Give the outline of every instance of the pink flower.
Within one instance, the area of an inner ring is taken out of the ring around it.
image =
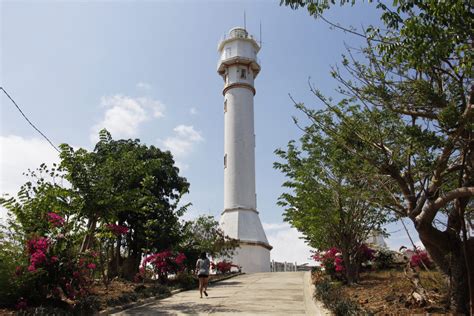
[[[106,226],[113,234],[117,236],[122,235],[124,235],[128,233],[129,229],[127,227],[115,224],[107,224]]]
[[[30,254],[32,254],[37,251],[46,252],[49,246],[49,239],[45,237],[35,237],[31,239],[27,242],[27,244],[28,250]]]
[[[64,218],[57,214],[53,212],[49,212],[48,215],[48,221],[55,227],[61,227],[63,226],[65,222]]]
[[[87,268],[92,270],[96,268],[96,264],[92,263],[89,263],[87,266]]]
[[[30,266],[28,267],[28,271],[36,271],[37,267],[43,263],[46,262],[46,256],[43,251],[39,250],[37,250],[31,255],[30,260]]]
[[[19,266],[17,266],[15,270],[15,275],[19,276],[20,275],[21,275],[23,271],[23,267]]]
[[[21,310],[26,309],[28,305],[27,306],[27,301],[22,296],[18,301],[16,305],[15,306],[16,309]]]
[[[431,267],[432,263],[431,259],[429,257],[427,252],[422,250],[423,251],[419,251],[419,250],[411,257],[410,261],[410,265],[413,267],[420,267],[424,264],[425,265],[429,268]]]
[[[182,265],[184,261],[186,258],[186,257],[183,253],[179,253],[176,257],[175,260],[176,264],[181,265]]]
[[[53,256],[50,258],[50,262],[53,263],[57,262],[58,261],[58,257],[57,256]]]
[[[83,258],[79,258],[79,262],[78,263],[79,267],[82,267],[84,265],[85,259]]]

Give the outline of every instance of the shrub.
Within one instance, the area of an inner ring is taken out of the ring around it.
[[[315,297],[323,302],[326,307],[332,311],[338,316],[352,315],[356,315],[363,314],[363,311],[355,303],[348,299],[343,297],[340,288],[340,284],[333,282],[327,277],[321,277],[315,285]]]
[[[335,279],[341,280],[344,279],[344,272],[345,268],[344,267],[341,253],[339,249],[335,247],[333,247],[326,251],[318,252],[317,251],[313,257],[314,260],[320,262],[322,267],[323,267],[325,272],[330,276]]]
[[[0,284],[0,293],[1,301],[10,306],[16,305],[22,309],[24,305],[33,306],[42,304],[48,300],[52,301],[61,302],[61,298],[65,296],[72,300],[78,299],[87,295],[91,281],[90,277],[96,266],[96,255],[93,251],[78,254],[73,246],[75,242],[69,233],[70,228],[62,216],[56,213],[49,212],[47,216],[39,220],[45,222],[48,228],[43,235],[30,235],[22,249],[16,249],[17,253],[22,253],[20,260],[15,261],[16,265],[13,274],[11,264],[15,255],[9,253],[10,258],[0,258],[0,283],[5,272],[9,277],[7,286]],[[6,294],[2,289],[8,289]]]
[[[373,260],[375,256],[376,250],[373,249],[368,247],[366,244],[361,244],[359,248],[359,253],[358,251],[359,257],[359,261],[363,263]]]
[[[410,266],[420,268],[424,268],[425,265],[428,269],[430,269],[434,267],[433,261],[430,258],[427,252],[423,250],[418,250],[411,256],[410,261]]]
[[[146,278],[149,273],[147,268],[147,264],[151,265],[153,269],[153,272],[157,274],[159,278],[162,283],[166,282],[170,273],[177,274],[182,271],[183,271],[185,267],[184,262],[186,257],[183,253],[179,253],[173,252],[169,250],[164,251],[159,253],[151,254],[145,258],[140,269],[140,274],[142,278]]]
[[[380,249],[375,253],[374,260],[375,268],[378,270],[384,270],[388,269],[393,268],[395,263],[394,258],[395,260],[394,255],[392,251],[385,249]]]
[[[101,309],[101,305],[99,297],[94,295],[89,295],[91,296],[86,296],[79,299],[74,306],[73,310],[74,310],[75,314],[87,315],[91,315],[94,314]]]
[[[215,266],[216,270],[221,273],[224,274],[230,272],[231,269],[233,265],[232,262],[230,262],[223,260],[225,261],[218,262]]]
[[[345,275],[346,268],[345,264],[343,260],[341,250],[335,247],[333,247],[326,251],[316,252],[312,257],[315,261],[320,262],[321,266],[328,275],[335,280],[346,281],[346,273]],[[374,258],[375,251],[364,244],[361,244],[358,249],[357,254],[357,261],[355,261],[359,268],[370,268],[371,262]]]
[[[15,281],[15,273],[20,273],[20,269],[17,269],[21,261],[26,261],[26,258],[21,256],[21,248],[14,243],[3,238],[0,232],[0,305],[0,307],[12,306],[17,303],[18,298],[22,296],[19,290]]]
[[[171,291],[170,290],[167,286],[160,284],[155,284],[155,285],[151,287],[151,292],[152,290],[153,295],[158,296],[169,296],[171,295]]]
[[[192,289],[197,287],[199,283],[198,279],[193,275],[189,273],[181,272],[183,273],[178,273],[178,274],[175,279],[176,284],[179,288],[186,289]]]
[[[71,315],[71,311],[67,311],[63,309],[57,307],[49,306],[39,306],[41,307],[30,308],[21,310],[16,313],[16,315],[23,316],[48,316],[52,315],[57,316],[67,316]]]

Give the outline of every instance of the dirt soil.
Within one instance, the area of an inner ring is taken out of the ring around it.
[[[434,271],[421,271],[420,278],[423,286],[427,292],[428,302],[425,306],[415,306],[408,298],[413,291],[413,287],[402,271],[394,271],[367,272],[362,274],[359,284],[341,287],[343,294],[358,304],[364,309],[378,315],[407,315],[432,313],[433,314],[444,314],[449,312],[446,308],[446,299],[448,290],[447,285],[440,272]]]
[[[101,282],[96,282],[91,289],[91,294],[99,296],[101,301],[105,302],[110,299],[120,297],[122,294],[134,292],[134,289],[140,284],[129,282],[122,280],[112,280],[109,284],[107,289]]]

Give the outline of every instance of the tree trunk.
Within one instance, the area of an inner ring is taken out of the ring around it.
[[[125,279],[129,280],[133,280],[138,272],[139,272],[139,267],[141,260],[141,253],[131,253],[131,255],[124,259],[122,269],[122,275]]]
[[[108,278],[110,279],[119,276],[121,262],[122,260],[120,252],[120,235],[116,240],[116,244],[113,243],[111,248],[110,249],[110,260],[108,264]]]
[[[95,218],[94,218],[89,221],[87,231],[85,236],[81,245],[80,252],[82,253],[89,249],[90,245],[91,245],[95,230],[97,221]]]
[[[419,234],[420,239],[425,247],[431,258],[444,274],[450,276],[452,289],[452,302],[457,313],[469,314],[469,295],[468,286],[467,282],[468,278],[468,271],[466,267],[463,249],[463,244],[459,237],[455,236],[446,232],[442,232],[430,225],[423,227],[416,227]]]
[[[351,284],[358,281],[359,276],[357,263],[355,259],[351,257],[350,251],[346,247],[342,247],[341,251],[344,263],[346,279],[348,284]]]

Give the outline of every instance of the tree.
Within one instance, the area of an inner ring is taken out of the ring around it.
[[[10,197],[6,196],[0,197],[0,205],[6,208],[11,216],[8,220],[8,229],[15,233],[14,235],[18,242],[23,243],[32,235],[44,235],[49,229],[47,218],[49,212],[60,210],[67,220],[71,219],[81,201],[72,191],[67,188],[63,187],[64,177],[63,170],[55,164],[50,168],[44,162],[35,170],[29,170],[24,174],[31,179],[20,187],[17,197]]]
[[[193,220],[185,223],[183,229],[184,239],[180,246],[181,250],[186,254],[189,269],[194,269],[195,262],[199,257],[200,253],[205,252],[210,256],[216,258],[227,258],[233,255],[234,250],[238,247],[238,241],[227,236],[226,236],[213,216],[207,216],[203,215]]]
[[[127,228],[127,233],[116,235],[115,251],[109,266],[109,276],[119,274],[131,280],[138,271],[142,256],[146,252],[156,252],[173,247],[179,243],[181,236],[181,227],[178,219],[185,212],[187,205],[179,207],[178,203],[182,195],[188,192],[189,184],[185,178],[179,176],[179,169],[174,166],[174,161],[170,152],[164,152],[153,146],[140,145],[139,140],[114,140],[106,130],[101,130],[100,139],[92,153],[81,149],[75,150],[67,145],[62,145],[61,164],[66,172],[66,179],[71,183],[73,188],[83,199],[84,203],[80,211],[88,220],[88,231],[82,245],[82,251],[92,246],[97,224],[104,225],[114,223]]]
[[[454,305],[458,312],[468,313],[470,300],[472,313],[474,271],[472,261],[474,250],[474,239],[467,235],[467,225],[473,228],[472,217],[473,212],[472,198],[474,194],[473,149],[473,129],[474,87],[472,83],[473,40],[474,16],[472,2],[467,0],[435,1],[404,0],[394,2],[394,9],[380,3],[376,6],[382,10],[381,18],[385,25],[386,30],[369,27],[362,33],[355,33],[366,38],[367,46],[362,49],[364,61],[356,60],[350,49],[343,61],[343,70],[336,67],[331,75],[340,83],[339,91],[344,97],[337,105],[312,86],[311,90],[332,115],[329,120],[319,112],[301,105],[297,106],[311,119],[316,131],[324,133],[336,141],[351,154],[360,158],[375,168],[371,178],[377,180],[391,198],[386,206],[399,216],[411,218],[422,242],[438,267],[452,279]],[[330,6],[329,1],[287,0],[283,2],[295,8],[306,5],[311,15],[322,19],[322,12]],[[349,1],[342,0],[341,5]]]
[[[373,184],[364,177],[363,161],[346,155],[343,148],[329,137],[315,131],[313,126],[308,126],[301,140],[301,149],[297,147],[294,141],[290,141],[286,151],[280,149],[275,152],[285,161],[275,163],[274,167],[284,173],[288,179],[283,185],[291,191],[281,195],[278,204],[285,207],[284,219],[289,222],[303,234],[310,245],[318,250],[325,250],[335,247],[340,248],[344,264],[344,272],[346,281],[350,284],[358,280],[361,261],[363,254],[363,244],[374,230],[381,231],[381,225],[387,221],[388,217],[380,202],[384,197],[373,193],[374,189]]]

